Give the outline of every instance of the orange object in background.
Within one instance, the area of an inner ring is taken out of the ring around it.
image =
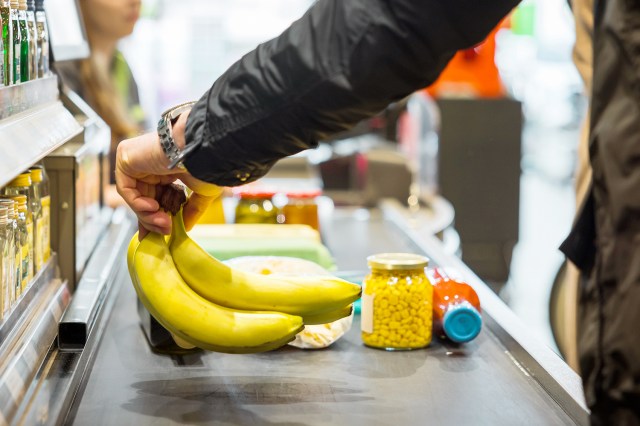
[[[480,302],[475,290],[466,283],[449,278],[443,270],[436,268],[428,271],[428,275],[433,287],[433,320],[434,334],[440,337],[445,338],[457,343],[464,343],[473,340],[480,332],[482,325]]]
[[[303,224],[308,225],[319,231],[319,224],[318,207],[316,200],[322,193],[320,189],[312,189],[310,190],[293,190],[286,193],[287,199],[287,203],[283,206],[284,224]]]
[[[432,85],[425,89],[433,98],[444,98],[448,97],[459,98],[496,98],[505,96],[505,90],[495,63],[495,53],[496,47],[495,36],[502,25],[498,25],[483,42],[472,48],[457,52],[436,81]]]

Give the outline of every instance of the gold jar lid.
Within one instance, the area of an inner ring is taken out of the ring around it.
[[[372,269],[383,270],[408,270],[421,269],[427,267],[429,260],[427,257],[410,253],[380,253],[367,257],[368,266]]]

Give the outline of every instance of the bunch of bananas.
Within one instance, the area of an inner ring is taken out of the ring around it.
[[[184,347],[197,347],[208,350],[229,353],[252,353],[273,350],[293,340],[306,324],[318,324],[331,322],[351,314],[351,303],[360,297],[360,286],[332,276],[320,276],[280,277],[246,272],[232,268],[210,255],[187,235],[180,210],[173,218],[172,233],[168,241],[161,234],[151,233],[139,242],[137,233],[131,240],[127,256],[129,271],[135,289],[141,301],[158,322],[171,332],[178,344]]]

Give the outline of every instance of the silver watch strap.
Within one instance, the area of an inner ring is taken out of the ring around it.
[[[164,112],[159,120],[157,128],[159,139],[163,152],[169,161],[168,169],[172,169],[177,167],[184,169],[182,163],[186,155],[192,150],[188,145],[182,152],[177,146],[173,137],[172,126],[181,114],[191,109],[195,102],[188,102],[176,106]]]

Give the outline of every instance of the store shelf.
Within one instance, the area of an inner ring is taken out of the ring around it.
[[[58,100],[58,78],[53,74],[52,76],[11,86],[0,88],[0,120],[6,119],[10,116],[23,112],[54,101]]]
[[[9,315],[0,322],[0,355],[6,348],[7,343],[11,340],[10,336],[16,332],[19,327],[19,323],[29,317],[30,311],[34,306],[32,302],[43,290],[47,286],[57,277],[57,257],[55,252],[41,270],[36,275],[33,280],[31,285],[19,298],[16,305]]]
[[[66,281],[60,280],[57,268],[57,256],[54,254],[34,278],[29,288],[22,294],[13,310],[0,325],[0,424],[7,424],[17,409],[49,349],[55,340],[58,322],[71,297],[70,291]]]

